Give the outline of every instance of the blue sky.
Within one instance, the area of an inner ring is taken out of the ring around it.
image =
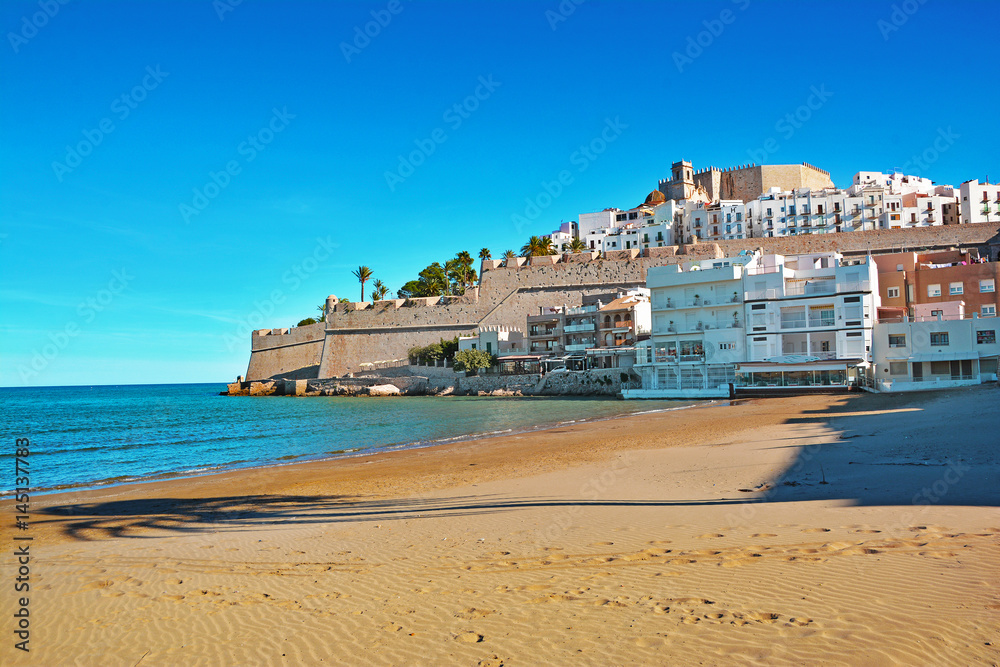
[[[350,270],[364,263],[394,291],[430,262],[488,246],[497,255],[584,212],[638,204],[677,159],[690,159],[697,167],[808,161],[830,171],[837,186],[847,185],[855,171],[900,169],[946,183],[1000,177],[994,44],[1000,4],[939,2],[602,2],[281,2],[218,0],[155,2],[7,2],[0,7],[0,332],[0,386],[223,381],[246,372],[250,329],[287,326],[313,314],[328,294],[360,297]]]

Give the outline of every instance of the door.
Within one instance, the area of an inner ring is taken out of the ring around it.
[[[923,362],[912,362],[912,376],[914,381],[922,381],[923,377]]]

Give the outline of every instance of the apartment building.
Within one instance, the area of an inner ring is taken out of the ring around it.
[[[950,251],[934,253],[900,253],[875,257],[879,272],[879,285],[882,307],[900,309],[908,317],[936,316],[937,311],[950,317],[955,315],[989,317],[996,316],[1000,302],[996,286],[1000,281],[1000,263],[983,261],[975,254],[969,252]]]
[[[982,318],[975,314],[969,318],[950,318],[940,315],[933,317],[905,317],[895,320],[877,322],[874,328],[874,346],[876,353],[867,386],[877,392],[900,392],[957,387],[997,380],[997,361],[1000,354],[1000,346],[997,342],[997,332],[1000,327],[1000,318]]]
[[[650,268],[647,274],[647,286],[650,290],[652,317],[651,341],[636,348],[635,369],[642,379],[642,389],[629,391],[628,397],[729,397],[729,384],[734,381],[735,363],[744,359],[743,273],[758,260],[756,254],[745,254],[737,257]]]
[[[961,209],[961,218],[963,223],[971,223],[996,222],[1000,217],[1000,185],[985,183],[980,184],[976,178],[962,183],[959,189],[959,201]]]
[[[744,304],[747,326],[746,361],[738,365],[736,376],[737,391],[748,393],[761,390],[771,393],[777,387],[826,389],[844,388],[872,363],[872,331],[879,305],[878,274],[876,265],[870,257],[855,263],[847,263],[838,253],[818,253],[798,256],[767,255],[744,275]]]
[[[576,307],[560,306],[540,307],[539,314],[527,316],[526,352],[564,359],[569,367],[579,369],[595,364],[586,360],[588,356],[602,357],[598,365],[605,367],[621,366],[620,353],[592,352],[602,347],[606,350],[628,350],[629,356],[640,335],[648,335],[651,326],[648,291],[642,287],[622,293],[583,297],[582,305]]]

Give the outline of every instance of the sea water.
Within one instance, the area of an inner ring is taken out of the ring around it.
[[[185,384],[24,388],[0,388],[0,412],[5,436],[0,459],[13,462],[16,438],[30,438],[32,488],[37,491],[96,486],[203,474],[222,470],[282,465],[287,463],[434,444],[532,430],[567,423],[602,419],[639,412],[675,409],[692,404],[679,401],[623,401],[608,397],[416,397],[388,398],[314,397],[220,397],[224,384]],[[0,491],[13,489],[13,475],[0,476]]]

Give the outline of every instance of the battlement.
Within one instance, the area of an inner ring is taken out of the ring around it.
[[[806,162],[802,162],[802,165],[806,167],[822,174],[830,178],[830,172],[827,171]]]

